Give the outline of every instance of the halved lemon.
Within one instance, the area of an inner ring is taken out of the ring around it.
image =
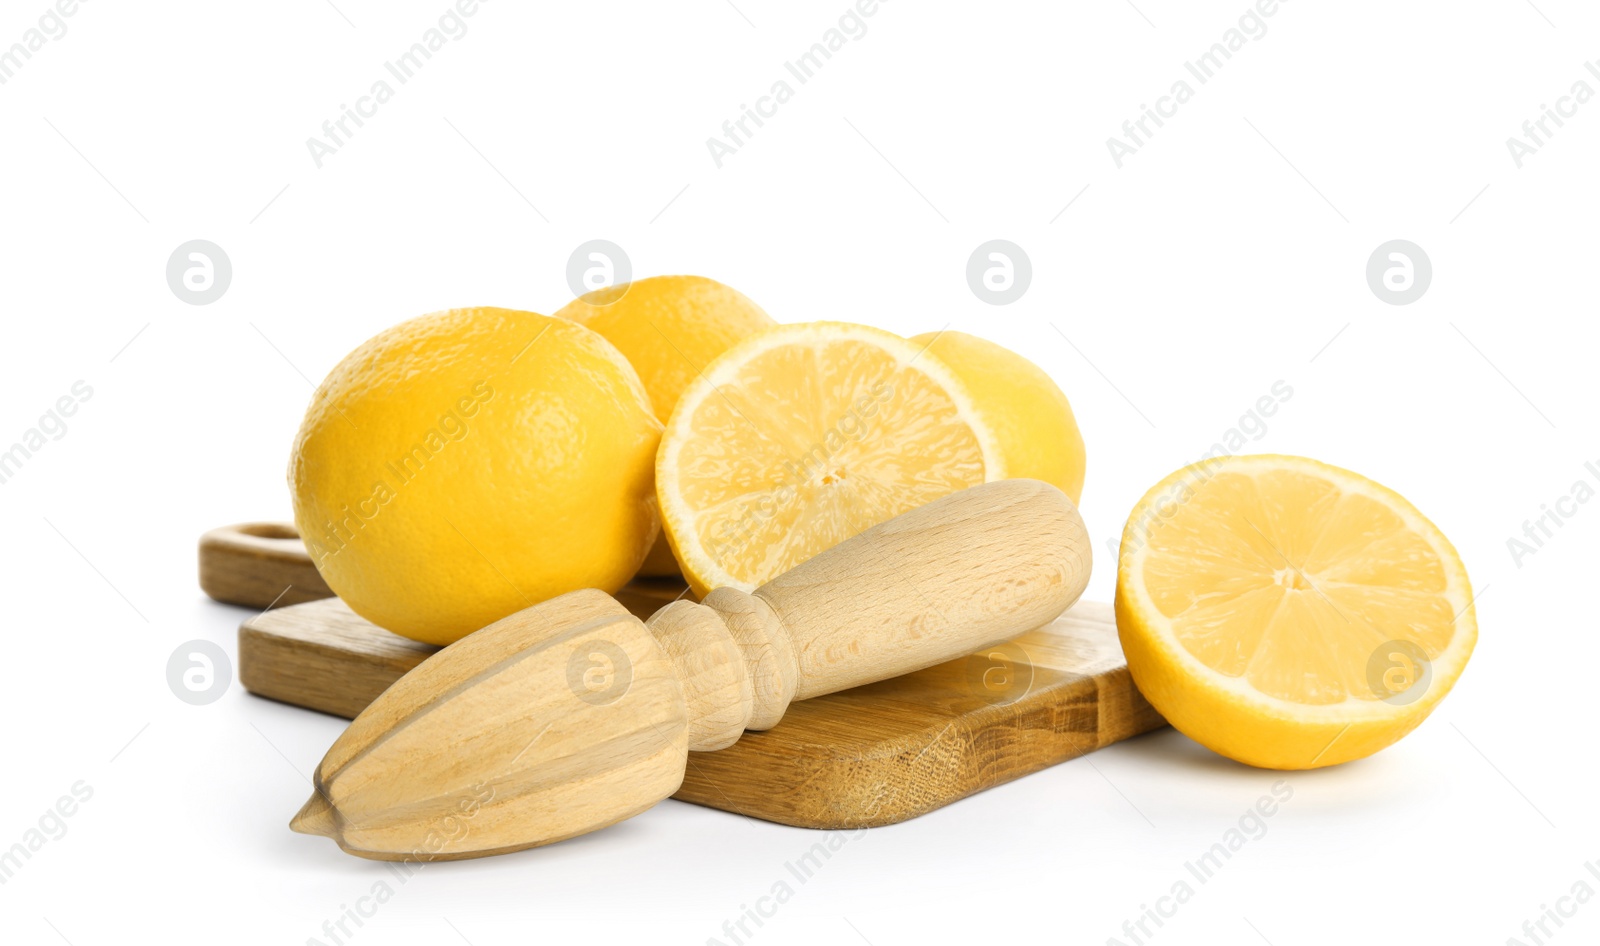
[[[1226,757],[1276,770],[1314,768],[1365,757],[1395,742],[1416,727],[1449,692],[1472,652],[1478,633],[1466,569],[1444,534],[1399,494],[1352,472],[1298,456],[1219,457],[1177,471],[1150,490],[1135,509],[1122,535],[1116,596],[1117,627],[1134,681],[1145,696],[1178,730]]]
[[[711,362],[683,393],[669,421],[657,458],[657,492],[666,533],[691,587],[699,596],[720,585],[748,590],[879,522],[959,489],[1007,476],[994,431],[982,420],[964,386],[937,358],[925,356],[922,347],[880,329],[843,323],[819,322],[779,326],[743,340]]]

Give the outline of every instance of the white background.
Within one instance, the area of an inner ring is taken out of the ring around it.
[[[1149,484],[1200,455],[1279,379],[1295,391],[1249,450],[1308,454],[1367,474],[1407,495],[1453,539],[1480,594],[1478,652],[1451,698],[1412,737],[1363,763],[1289,776],[1293,800],[1154,937],[1156,943],[1504,942],[1579,881],[1599,851],[1593,814],[1594,574],[1600,543],[1600,502],[1587,504],[1519,568],[1506,542],[1600,463],[1595,411],[1598,101],[1584,106],[1519,171],[1504,143],[1600,61],[1600,14],[1576,0],[1315,4],[1292,0],[1119,171],[1104,142],[1165,90],[1248,9],[1245,0],[966,4],[891,2],[719,170],[704,143],[845,12],[845,0],[571,4],[490,2],[319,171],[304,143],[445,12],[446,0],[121,4],[92,0],[0,89],[1,446],[9,445],[80,378],[94,396],[0,491],[6,644],[0,846],[10,846],[79,779],[94,796],[0,891],[0,941],[91,946],[129,941],[304,943],[388,873],[286,828],[341,721],[250,697],[237,686],[209,707],[175,700],[163,676],[173,648],[199,637],[232,649],[242,610],[206,601],[195,584],[195,538],[209,526],[288,515],[287,450],[313,383],[359,342],[395,321],[442,308],[485,303],[551,312],[569,299],[564,264],[575,245],[598,236],[626,247],[637,275],[700,272],[739,287],[781,320],[852,319],[908,334],[947,327],[984,335],[1035,358],[1069,393],[1090,449],[1083,508],[1100,556],[1088,597],[1109,601],[1114,577],[1106,545]],[[1102,944],[1169,887],[1279,776],[1225,762],[1168,729],[851,840],[749,942],[870,942],[872,946],[996,938]],[[707,942],[820,836],[670,801],[622,826],[544,850],[427,868],[348,943]],[[970,293],[963,272],[973,247],[998,236],[1027,249],[1035,278],[1020,302],[993,308]],[[167,256],[193,238],[215,240],[233,259],[233,286],[212,306],[185,305],[164,281]],[[1388,306],[1366,286],[1366,257],[1393,238],[1415,240],[1433,259],[1434,284],[1416,304]],[[0,48],[22,38],[47,3],[8,0],[0,17]],[[1583,906],[1552,941],[1593,942],[1600,906]]]

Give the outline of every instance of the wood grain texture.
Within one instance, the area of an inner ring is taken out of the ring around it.
[[[373,859],[419,861],[480,857],[544,845],[607,826],[647,810],[681,785],[688,751],[684,699],[675,667],[642,622],[602,591],[588,589],[561,595],[506,617],[449,645],[394,682],[341,733],[314,773],[315,792],[290,825],[299,832],[329,836],[346,852]],[[571,659],[588,655],[597,661],[578,665]]]
[[[252,522],[214,529],[201,536],[199,550],[199,580],[202,590],[215,600],[260,609],[276,604],[289,605],[330,597],[334,595],[317,571],[293,524],[273,522]]]
[[[792,704],[781,723],[769,731],[746,733],[735,745],[715,753],[691,753],[685,780],[676,798],[799,827],[831,829],[879,826],[904,821],[981,791],[1166,724],[1134,687],[1121,653],[1110,605],[1082,601],[1051,624],[976,653],[906,675]]]
[[[1164,724],[1133,687],[1118,645],[1109,606],[1082,602],[1049,625],[910,674],[794,703],[773,729],[748,733],[720,752],[691,752],[676,798],[785,824],[834,830],[899,822],[980,791]],[[269,609],[240,628],[238,665],[241,681],[253,694],[352,718],[396,680],[438,649],[390,634],[355,615],[336,598]],[[309,559],[277,545],[269,556],[241,541],[210,541],[201,543],[202,573],[237,577],[204,585],[212,596],[261,608],[294,581],[293,567],[310,567]],[[682,584],[650,579],[632,583],[614,597],[641,620],[684,594]],[[701,665],[706,696],[740,690],[720,667],[730,654]],[[293,527],[259,523],[245,528],[275,535],[292,546]]]
[[[242,686],[257,695],[346,718],[353,718],[397,679],[442,648],[392,634],[357,616],[338,598],[328,597],[291,606],[272,608],[242,624],[238,633],[238,672]],[[642,621],[684,590],[680,582],[650,580],[637,582],[612,597]],[[255,607],[266,606],[252,601],[240,603]],[[213,548],[209,554],[233,554]]]
[[[768,605],[790,640],[798,675],[793,700],[801,701],[868,682],[901,676],[971,652],[973,648],[1052,621],[1079,599],[1090,577],[1090,539],[1076,507],[1058,488],[1034,479],[1012,479],[978,485],[946,495],[867,529],[772,578],[752,593]]]
[[[794,826],[831,829],[884,825],[906,820],[980,791],[1165,725],[1133,686],[1118,645],[1110,606],[1082,601],[1055,622],[1006,643],[911,674],[792,704],[781,722],[766,732],[750,732],[720,752],[691,752],[678,799]],[[255,694],[350,719],[436,648],[392,635],[354,615],[337,598],[272,610],[246,621],[239,631],[240,681]]]
[[[201,536],[198,553],[200,586],[213,600],[258,609],[292,605],[335,596],[315,568],[294,524],[280,521],[254,521],[214,529]],[[684,597],[687,591],[681,578],[640,578],[612,595],[642,619],[669,602]]]

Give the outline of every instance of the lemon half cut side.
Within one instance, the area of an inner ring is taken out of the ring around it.
[[[1290,769],[1321,767],[1364,757],[1395,742],[1416,727],[1448,693],[1468,661],[1478,632],[1465,565],[1441,531],[1398,493],[1350,471],[1301,457],[1262,455],[1206,460],[1172,474],[1145,494],[1123,532],[1115,603],[1118,628],[1131,673],[1142,693],[1177,729],[1224,756],[1258,767]]]
[[[692,589],[700,596],[721,585],[748,590],[877,523],[959,489],[1007,476],[994,431],[982,420],[960,380],[921,347],[880,329],[842,323],[819,322],[781,326],[744,340],[713,361],[684,392],[668,424],[657,459],[657,489],[665,530]]]

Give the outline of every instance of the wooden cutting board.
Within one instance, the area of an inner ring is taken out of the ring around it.
[[[902,822],[972,794],[1166,724],[1133,687],[1116,635],[1110,606],[1082,601],[1066,614],[1045,626],[961,659],[896,678],[792,704],[775,729],[747,734],[720,752],[691,752],[684,783],[674,798],[789,825],[833,830]],[[292,525],[255,522],[211,531],[200,541],[200,582],[212,599],[267,610],[240,625],[237,667],[242,685],[257,695],[349,718],[354,716],[399,677],[438,649],[391,634],[355,615],[321,582]],[[641,619],[685,593],[679,582],[635,581],[614,596]]]

